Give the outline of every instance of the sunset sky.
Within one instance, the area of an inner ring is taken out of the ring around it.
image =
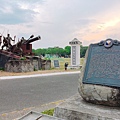
[[[64,47],[70,44],[68,43],[75,38],[76,38],[81,41],[83,46],[87,46],[91,43],[95,43],[105,39],[110,38],[120,40],[120,0],[1,0],[0,3],[0,33],[4,35],[5,37],[9,32],[13,38],[14,34],[15,35],[17,36],[16,43],[22,36],[28,39],[30,35],[33,34],[36,36],[40,35],[41,37],[41,41],[37,41],[33,43],[33,47],[34,49],[43,48],[53,47],[57,46],[65,48]]]

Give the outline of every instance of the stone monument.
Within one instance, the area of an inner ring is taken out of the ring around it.
[[[89,102],[96,103],[94,104],[99,104],[111,106],[120,106],[120,42],[116,40],[108,39],[106,40],[101,42],[97,44],[91,44],[86,54],[85,63],[84,63],[80,78],[79,83],[79,92],[83,99]]]
[[[75,38],[70,42],[69,43],[71,46],[71,66],[68,67],[72,68],[80,68],[80,46],[81,42],[76,38]]]
[[[55,111],[54,116],[62,118],[66,120],[120,120],[120,109],[119,111],[120,105],[120,41],[116,40],[108,39],[105,40],[95,44],[91,44],[87,50],[83,66],[80,74],[78,91],[79,93],[66,100],[66,101],[55,108]]]

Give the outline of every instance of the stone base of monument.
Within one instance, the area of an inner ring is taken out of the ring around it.
[[[80,66],[68,66],[67,69],[81,69],[82,68],[81,64]]]
[[[60,118],[67,120],[120,120],[120,108],[115,107],[111,107],[99,105],[97,105],[90,103],[86,102],[81,98],[79,94],[77,94],[68,99],[64,102],[59,105],[55,108],[54,116]]]

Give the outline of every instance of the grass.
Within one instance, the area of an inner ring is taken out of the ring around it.
[[[55,109],[52,109],[44,111],[41,113],[44,114],[48,115],[53,116],[54,110]]]
[[[51,58],[51,68],[54,68],[54,63],[53,62],[54,60],[58,60],[59,62],[59,64],[60,68],[58,69],[64,69],[64,64],[67,62],[70,66],[71,64],[71,58]],[[80,60],[81,66],[83,64],[84,60],[84,58],[80,58]]]

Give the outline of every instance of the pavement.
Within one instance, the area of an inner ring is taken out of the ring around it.
[[[57,101],[54,101],[50,103],[48,103],[38,106],[34,107],[26,108],[22,110],[9,112],[7,113],[0,114],[0,120],[18,120],[16,119],[20,118],[31,111],[34,111],[40,113],[43,111],[48,110],[54,108],[59,104],[65,101],[66,100],[61,100]],[[0,77],[0,80],[12,79],[21,78],[37,77],[43,76],[47,76],[58,75],[71,74],[80,73],[80,71],[65,71],[63,72],[48,73],[37,74],[27,75],[9,76],[4,76]]]
[[[60,100],[58,101],[57,101],[49,103],[44,104],[39,106],[27,108],[17,111],[14,111],[6,113],[0,114],[0,120],[17,120],[17,119],[22,117],[23,116],[32,111],[39,113],[43,112],[43,111],[55,108],[57,105],[65,101],[66,100]]]

